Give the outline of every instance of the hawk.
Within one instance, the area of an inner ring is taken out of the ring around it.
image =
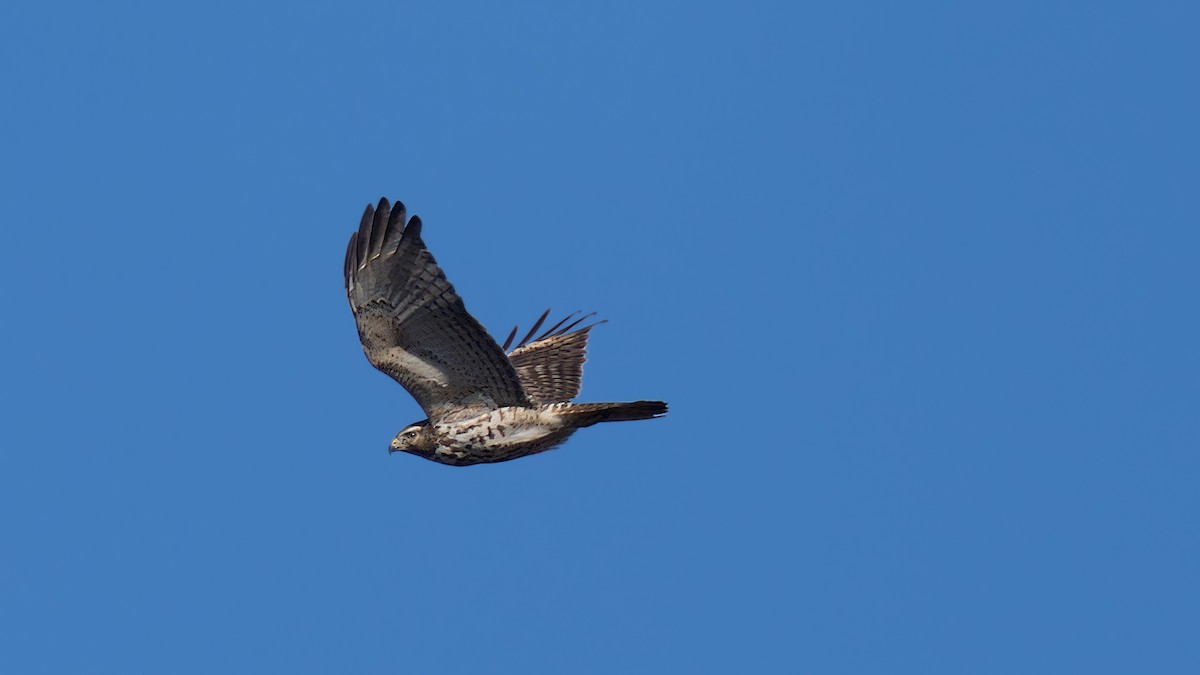
[[[428,417],[405,428],[392,440],[390,452],[402,451],[440,463],[457,466],[506,461],[549,450],[562,443],[578,429],[600,423],[658,418],[667,412],[666,402],[570,403],[579,392],[588,335],[596,323],[580,326],[591,314],[575,320],[573,314],[538,335],[549,314],[548,309],[509,353],[517,327],[501,347],[468,311],[421,238],[422,224],[417,215],[407,220],[403,203],[391,206],[385,197],[375,206],[368,205],[359,226],[348,242],[344,267],[345,288],[367,361],[406,388]]]

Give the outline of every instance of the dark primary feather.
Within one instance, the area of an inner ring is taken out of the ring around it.
[[[522,340],[518,343],[518,347],[525,345],[543,324],[552,309],[548,308],[537,320]],[[507,345],[501,348],[507,350]]]
[[[514,326],[514,327],[506,339],[501,348],[506,353],[513,340],[518,329],[518,326]]]
[[[509,358],[515,368],[526,392],[535,404],[544,404],[568,401],[578,395],[581,387],[582,366],[586,359],[586,349],[589,331],[600,321],[572,331],[578,324],[595,315],[587,314],[564,327],[565,323],[576,316],[577,312],[567,316],[531,342],[529,340],[543,324],[551,310],[547,310],[535,323],[533,327],[509,354]],[[503,346],[506,350],[519,329],[515,327]]]
[[[579,310],[566,316],[536,339],[540,340],[552,335],[561,335],[588,318],[595,316],[596,312],[589,313],[581,317],[564,328],[559,328],[566,322],[577,315]],[[533,326],[521,341],[517,343],[516,348],[524,347],[543,324],[552,310],[548,308],[536,321]],[[520,326],[516,324],[501,348],[507,352]],[[603,320],[593,324],[587,328],[607,321]]]
[[[405,208],[399,201],[393,209],[385,198],[375,207],[367,206],[358,231],[349,240],[344,268],[347,295],[368,361],[406,388],[433,421],[453,414],[466,416],[496,407],[529,405],[529,401],[513,364],[481,325],[470,314],[421,239],[421,220],[414,215],[405,225]]]

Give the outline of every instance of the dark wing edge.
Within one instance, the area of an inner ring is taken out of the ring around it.
[[[468,311],[421,238],[422,223],[416,215],[405,223],[406,211],[401,201],[391,206],[386,198],[373,207],[368,205],[358,228],[348,242],[344,266],[345,288],[365,353],[370,363],[405,387],[432,420],[472,415],[496,407],[529,405],[529,399],[514,368],[498,344]]]
[[[594,316],[594,312],[582,316],[572,321],[580,312],[571,313],[536,338],[532,339],[550,314],[549,308],[535,323],[525,336],[508,355],[530,399],[539,405],[569,401],[579,394],[581,387],[582,367],[586,359],[587,340],[591,329],[605,321],[598,321],[576,329],[579,324]],[[507,351],[519,329],[515,326],[502,348]]]

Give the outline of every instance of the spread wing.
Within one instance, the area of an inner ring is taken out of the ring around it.
[[[393,209],[385,198],[375,208],[368,205],[358,230],[349,240],[344,267],[346,289],[365,354],[371,364],[397,381],[413,396],[432,421],[469,415],[502,406],[526,406],[530,403],[513,366],[498,345],[476,319],[472,317],[421,239],[421,220],[414,215],[405,226],[405,207],[398,201]]]
[[[581,387],[582,365],[585,361],[588,336],[591,328],[604,321],[597,322],[575,330],[578,325],[595,314],[588,314],[565,326],[576,314],[571,314],[530,342],[549,314],[548,309],[508,356],[517,373],[526,392],[535,404],[544,404],[568,401],[578,395]],[[517,333],[515,326],[501,349],[507,350]]]

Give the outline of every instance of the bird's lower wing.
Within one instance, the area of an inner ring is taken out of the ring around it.
[[[577,325],[593,315],[586,315],[565,326],[575,315],[568,316],[535,339],[530,341],[550,313],[548,309],[519,344],[508,356],[518,375],[526,392],[535,404],[544,404],[568,401],[577,396],[581,388],[582,366],[586,359],[586,349],[589,332],[598,322],[576,329]],[[515,327],[503,347],[508,348],[517,332]]]

